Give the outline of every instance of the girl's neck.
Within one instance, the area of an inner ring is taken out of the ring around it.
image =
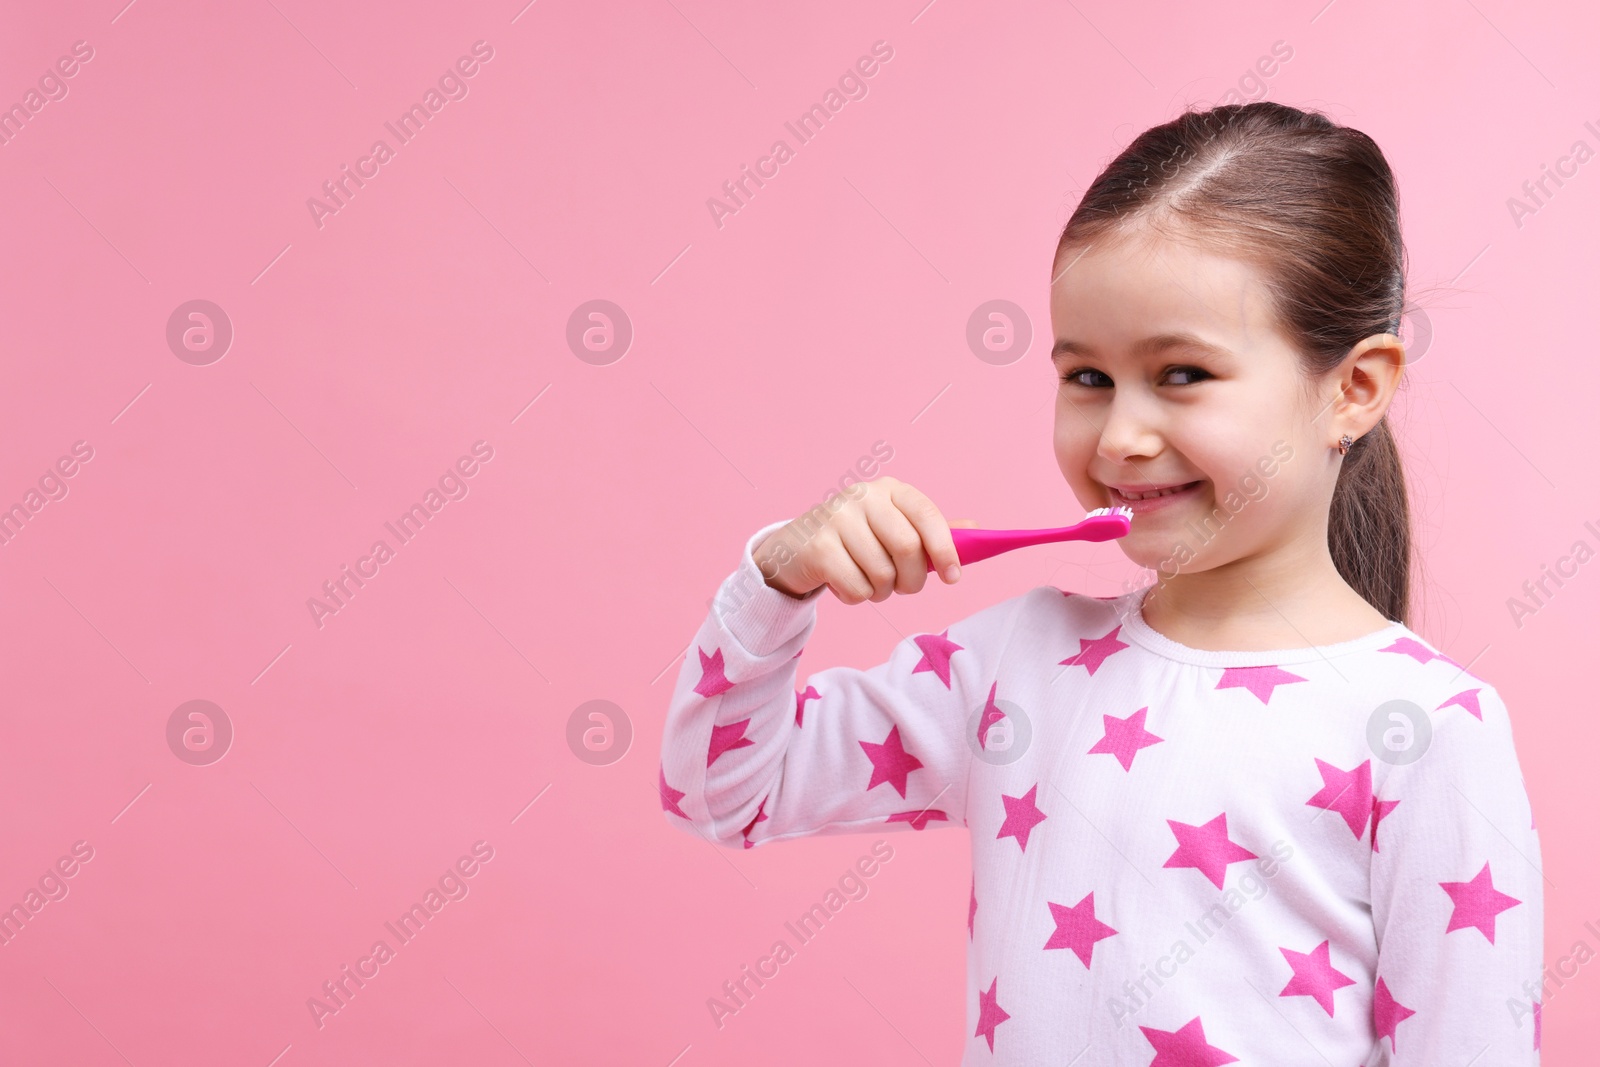
[[[1390,622],[1341,578],[1328,550],[1325,532],[1309,532],[1298,541],[1205,570],[1160,578],[1143,599],[1142,614],[1146,625],[1171,640],[1195,649],[1253,651],[1328,645],[1359,638],[1389,626]]]

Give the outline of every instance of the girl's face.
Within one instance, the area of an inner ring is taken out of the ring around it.
[[[1164,576],[1199,571],[1293,545],[1308,549],[1325,547],[1328,506],[1338,469],[1325,407],[1338,393],[1337,382],[1315,384],[1305,378],[1296,351],[1274,325],[1261,276],[1246,263],[1143,232],[1065,252],[1056,264],[1051,303],[1057,397],[1053,445],[1060,468],[1085,509],[1123,505],[1134,511],[1131,533],[1119,542],[1129,559]]]

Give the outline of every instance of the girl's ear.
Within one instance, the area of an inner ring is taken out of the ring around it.
[[[1348,433],[1354,438],[1359,438],[1374,427],[1384,416],[1398,387],[1405,365],[1404,343],[1394,334],[1383,333],[1369,336],[1353,347],[1335,371],[1338,392],[1332,405],[1332,431],[1336,434]]]

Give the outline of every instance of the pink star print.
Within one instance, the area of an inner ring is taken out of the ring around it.
[[[665,778],[664,766],[660,770],[659,791],[663,810],[686,819],[690,818],[681,810],[678,803],[686,794],[671,787]]]
[[[997,1026],[1011,1017],[997,1004],[997,976],[987,991],[980,992],[980,1020],[974,1036],[981,1036],[987,1039],[990,1051],[993,1052],[995,1031]]]
[[[764,811],[765,797],[758,807],[758,811],[756,815],[748,825],[743,829],[742,834],[744,838],[743,846],[747,849],[752,848],[753,844],[749,839],[749,835],[755,824],[761,821],[766,821],[768,817],[764,815]]]
[[[726,751],[754,745],[753,741],[743,736],[751,720],[747,718],[730,724],[713,726],[711,740],[708,750],[707,763],[708,767]]]
[[[997,681],[992,686],[977,729],[977,739],[980,747],[986,750],[988,731],[991,726],[1005,717],[1005,712],[996,705],[995,700],[997,688]]]
[[[1361,836],[1372,813],[1373,801],[1371,778],[1371,761],[1367,760],[1349,771],[1343,771],[1316,757],[1315,762],[1323,780],[1323,786],[1306,804],[1337,812],[1341,815],[1356,838]]]
[[[1482,690],[1475,688],[1466,690],[1451,697],[1438,706],[1438,710],[1454,705],[1465,709],[1482,722],[1482,714],[1478,694]]]
[[[943,821],[948,821],[948,815],[941,810],[925,809],[921,811],[911,811],[892,814],[886,818],[886,822],[904,821],[910,824],[915,831],[922,831],[930,820]]]
[[[880,783],[889,782],[903,799],[906,795],[906,783],[908,774],[924,765],[905,750],[900,739],[899,726],[894,725],[883,743],[859,742],[874,767],[867,787],[868,791]]]
[[[1462,928],[1473,927],[1479,929],[1492,945],[1495,939],[1495,917],[1502,912],[1522,902],[1493,888],[1489,864],[1487,860],[1479,873],[1469,882],[1440,882],[1440,886],[1450,895],[1454,905],[1453,914],[1446,929],[1446,933]]]
[[[1446,658],[1413,639],[1408,637],[1401,637],[1390,645],[1377,651],[1407,655],[1412,657],[1420,664],[1425,664],[1435,659],[1442,659]]]
[[[1333,991],[1354,984],[1355,980],[1335,969],[1331,964],[1329,940],[1325,940],[1309,954],[1297,952],[1285,947],[1278,948],[1293,969],[1293,977],[1280,993],[1282,997],[1302,995],[1313,997],[1331,1018],[1334,1014]]]
[[[1126,718],[1120,719],[1108,714],[1103,714],[1104,734],[1088,752],[1092,754],[1098,753],[1113,754],[1126,771],[1130,770],[1134,758],[1139,750],[1163,741],[1164,739],[1146,731],[1144,727],[1148,707],[1139,709]]]
[[[1218,888],[1223,888],[1227,865],[1258,856],[1228,839],[1225,812],[1202,825],[1192,825],[1168,819],[1168,824],[1180,845],[1162,866],[1169,868],[1193,867],[1199,870]]]
[[[1372,1010],[1374,1027],[1379,1040],[1386,1036],[1391,1040],[1391,1052],[1397,1051],[1396,1042],[1396,1030],[1399,1023],[1415,1014],[1413,1010],[1401,1005],[1389,991],[1383,978],[1377,978]]]
[[[1025,794],[1019,798],[1003,794],[1001,796],[1006,812],[1005,819],[996,840],[1012,835],[1025,853],[1029,836],[1033,828],[1048,817],[1036,805],[1037,783]]]
[[[1224,1064],[1238,1062],[1237,1058],[1220,1049],[1210,1045],[1205,1039],[1200,1017],[1196,1016],[1177,1031],[1168,1032],[1140,1025],[1141,1031],[1157,1053],[1148,1067],[1219,1067]]]
[[[1101,637],[1092,639],[1079,638],[1080,646],[1079,652],[1061,661],[1060,665],[1081,665],[1087,668],[1091,677],[1103,663],[1105,659],[1117,652],[1130,646],[1117,639],[1117,635],[1120,630],[1120,624]]]
[[[1379,851],[1377,838],[1379,824],[1383,818],[1399,805],[1400,801],[1396,800],[1392,801],[1382,800],[1374,797],[1373,802],[1371,847],[1373,852]]]
[[[1536,1000],[1532,1002],[1534,1018],[1533,1043],[1534,1050],[1540,1050],[1541,1042],[1541,1025],[1542,1007],[1541,1002]]]
[[[1097,919],[1094,912],[1093,891],[1072,907],[1046,901],[1057,927],[1043,948],[1048,949],[1071,948],[1086,968],[1091,965],[1093,946],[1100,940],[1114,935],[1119,932]]]
[[[808,700],[819,699],[821,694],[809,684],[803,692],[797,692],[796,703],[796,715],[795,720],[796,726],[803,726],[802,719],[805,705]]]
[[[1269,703],[1276,686],[1308,681],[1302,677],[1283,670],[1276,666],[1256,666],[1252,667],[1224,667],[1223,675],[1215,688],[1219,689],[1239,687],[1247,689],[1265,705]]]
[[[935,673],[946,689],[951,688],[950,660],[954,652],[963,650],[963,647],[948,639],[948,629],[938,635],[924,634],[913,637],[913,641],[922,650],[922,657],[913,669],[911,673],[930,671]]]
[[[702,676],[695,686],[694,691],[706,698],[715,696],[731,688],[734,684],[726,678],[724,671],[724,660],[721,648],[717,648],[709,657],[704,651],[697,648],[701,662]]]
[[[975,874],[972,881],[971,897],[969,907],[969,941],[973,936],[975,915],[978,904],[975,893]]]

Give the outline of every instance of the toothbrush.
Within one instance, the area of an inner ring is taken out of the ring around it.
[[[1088,513],[1085,519],[1072,526],[1062,528],[1029,530],[996,530],[952,527],[951,531],[959,561],[963,565],[983,560],[1014,549],[1040,544],[1076,540],[1100,542],[1127,536],[1131,527],[1132,509],[1124,506],[1094,509]],[[933,571],[931,560],[927,570]]]

